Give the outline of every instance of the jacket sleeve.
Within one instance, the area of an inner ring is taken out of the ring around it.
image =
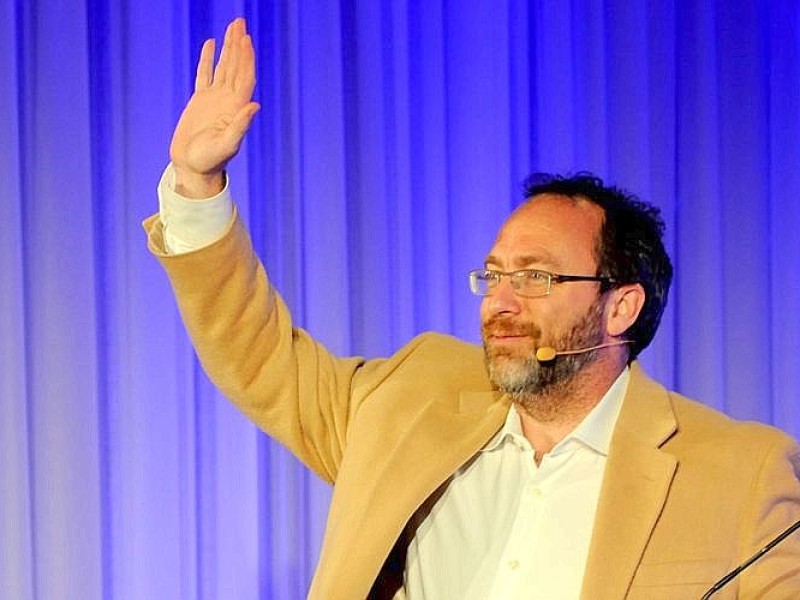
[[[237,213],[224,237],[208,247],[181,255],[170,256],[165,251],[162,226],[157,215],[149,218],[143,224],[148,234],[148,246],[164,267],[174,291],[182,318],[204,369],[215,384],[249,419],[289,449],[322,478],[331,483],[335,480],[345,443],[348,425],[360,401],[359,386],[369,388],[370,375],[382,362],[356,358],[336,358],[302,329],[293,327],[289,311],[268,280],[264,267],[256,256],[245,228]]]

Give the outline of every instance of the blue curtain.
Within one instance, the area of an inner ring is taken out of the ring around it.
[[[800,167],[800,10],[793,0],[543,0],[217,1],[212,0],[59,2],[0,0],[0,186],[0,598],[106,600],[247,598],[292,599],[303,597],[316,560],[330,491],[228,405],[202,375],[178,318],[165,278],[147,252],[139,221],[156,210],[155,185],[166,162],[171,130],[190,91],[201,40],[220,35],[232,16],[246,15],[258,49],[258,100],[264,105],[231,172],[234,192],[264,261],[299,322],[340,354],[386,355],[421,330],[436,329],[478,341],[478,302],[468,294],[465,271],[480,265],[504,216],[520,201],[520,182],[529,171],[593,171],[659,205],[668,224],[667,243],[678,273],[661,330],[641,361],[664,383],[739,418],[761,420],[800,436]]]

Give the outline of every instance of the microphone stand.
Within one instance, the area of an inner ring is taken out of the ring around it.
[[[754,555],[714,584],[703,596],[700,600],[708,600],[712,595],[718,591],[743,571],[780,543],[795,531],[800,529],[800,519],[792,525],[782,532]]]

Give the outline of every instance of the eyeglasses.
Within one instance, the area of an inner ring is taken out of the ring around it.
[[[557,274],[535,269],[525,269],[509,272],[487,269],[477,269],[469,272],[470,288],[475,295],[482,296],[492,295],[504,276],[509,278],[512,288],[518,295],[526,297],[541,297],[549,294],[553,283],[584,281],[595,281],[607,284],[616,283],[614,279],[606,277],[571,275]]]

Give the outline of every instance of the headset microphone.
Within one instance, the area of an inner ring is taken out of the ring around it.
[[[536,360],[541,363],[545,363],[552,362],[558,355],[567,355],[585,353],[593,350],[633,343],[633,340],[622,340],[620,341],[610,342],[586,348],[570,350],[557,351],[553,348],[548,346],[544,346],[537,349],[535,353]]]

